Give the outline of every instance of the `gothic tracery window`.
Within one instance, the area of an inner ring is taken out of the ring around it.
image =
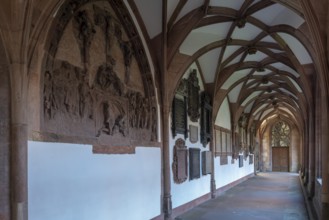
[[[290,128],[288,124],[282,121],[278,121],[272,128],[272,138],[271,142],[272,147],[277,147],[282,146],[280,147],[285,147],[290,145]]]

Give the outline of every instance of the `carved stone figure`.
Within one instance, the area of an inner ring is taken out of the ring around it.
[[[48,117],[49,119],[53,119],[56,111],[58,107],[55,98],[54,91],[54,87],[52,77],[50,72],[48,71],[45,72],[44,87],[44,115]]]
[[[108,11],[101,8],[96,5],[93,6],[94,12],[94,21],[96,25],[100,27],[104,34],[105,38],[105,47],[106,61],[107,63],[111,63],[115,62],[115,60],[112,56],[111,54],[113,46],[115,42],[115,24],[116,22],[114,17]]]
[[[76,13],[73,20],[74,34],[79,46],[82,62],[85,66],[86,69],[89,65],[89,51],[92,40],[95,33],[96,32],[91,21],[88,16],[87,12],[85,10],[81,10]]]
[[[151,139],[152,141],[156,141],[157,139],[157,112],[155,107],[152,107],[152,111],[151,118],[152,116],[151,129]]]
[[[117,32],[116,30],[116,35],[118,39],[119,44],[123,54],[125,67],[125,83],[128,84],[130,80],[130,67],[133,55],[133,51],[131,42],[129,41],[124,41],[122,38],[122,32],[118,30]]]
[[[89,87],[88,82],[88,78],[83,73],[82,79],[80,83],[78,88],[79,94],[79,114],[81,118],[84,118],[86,115],[89,119],[93,119],[93,102],[94,104],[93,98],[91,93],[91,89]]]
[[[103,122],[102,127],[101,127],[96,135],[98,137],[100,136],[102,132],[106,133],[107,135],[111,135],[111,136],[117,133],[121,133],[125,137],[128,133],[128,129],[126,123],[126,115],[124,107],[120,101],[116,100],[110,100],[112,101],[107,101],[102,103],[101,105],[103,116]]]
[[[123,84],[113,69],[113,66],[111,65],[101,65],[98,69],[96,80],[97,85],[103,90],[109,92],[111,95],[122,96],[124,95],[124,89],[125,89]]]
[[[73,68],[68,67],[66,74],[67,82],[65,88],[64,86],[65,92],[64,104],[66,109],[66,110],[69,114],[76,115],[77,115],[78,111],[79,101],[79,93],[78,86],[79,82],[77,77],[76,75],[78,74],[76,69],[71,69]]]

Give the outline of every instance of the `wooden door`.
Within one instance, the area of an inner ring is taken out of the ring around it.
[[[289,172],[289,148],[287,147],[272,147],[272,171],[281,172]]]

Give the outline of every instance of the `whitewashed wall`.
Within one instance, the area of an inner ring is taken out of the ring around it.
[[[220,107],[219,112],[218,110],[217,116],[215,122],[216,125],[231,130],[231,116],[229,107],[229,103],[227,98],[226,97]]]
[[[161,152],[159,148],[136,148],[136,154],[128,155],[108,155],[92,154],[92,147],[88,145],[35,142],[30,141],[28,144],[28,169],[29,219],[34,220],[92,220],[90,219],[105,220],[113,219],[122,220],[143,220],[152,218],[160,214],[161,179]]]
[[[215,173],[216,189],[220,188],[235,181],[240,179],[254,172],[254,164],[249,164],[249,158],[248,156],[246,160],[243,160],[244,164],[244,166],[240,168],[239,167],[239,161],[237,160],[234,161],[234,164],[231,163],[232,157],[228,155],[228,164],[222,165],[220,165],[220,157],[215,157],[214,165]],[[220,108],[216,118],[215,124],[218,126],[231,130],[231,116],[229,107],[229,103],[227,98],[225,98]]]
[[[174,183],[172,169],[171,170],[171,186],[172,204],[172,208],[175,208],[189,202],[202,196],[210,192],[210,174],[206,175],[202,175],[201,158],[202,151],[206,151],[209,150],[209,143],[205,149],[200,143],[192,144],[188,137],[185,141],[187,148],[201,148],[200,157],[200,178],[198,179],[189,180],[189,175],[187,180],[183,183],[179,184]],[[175,139],[170,139],[170,165],[173,161],[173,148],[177,139],[180,138],[184,139],[184,136],[179,134]],[[199,138],[200,141],[200,135]]]
[[[215,158],[215,163],[214,161],[215,169],[215,173],[216,187],[217,189],[222,187],[233,182],[242,178],[250,174],[254,173],[254,164],[249,164],[249,158],[248,156],[246,160],[242,160],[244,164],[243,167],[239,168],[239,161],[237,160],[236,159],[234,164],[231,164],[232,157],[230,155],[228,158],[228,164],[224,165],[220,165],[220,158],[218,157]]]

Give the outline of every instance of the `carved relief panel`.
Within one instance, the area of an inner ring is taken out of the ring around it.
[[[152,77],[146,56],[141,41],[124,5],[120,0],[109,1],[79,0],[72,0],[66,2],[57,13],[57,22],[54,26],[55,31],[50,35],[48,43],[48,55],[45,59],[43,70],[43,110],[44,116],[42,122],[43,132],[59,135],[59,137],[70,137],[71,142],[77,142],[82,138],[88,143],[97,145],[126,146],[134,145],[135,143],[157,141],[157,114]]]
[[[211,141],[212,137],[212,131],[211,133],[212,127],[212,122],[211,124],[212,118],[212,108],[210,98],[204,91],[201,95],[201,119],[200,121],[201,125],[200,134],[201,138],[201,142],[203,145],[203,147],[206,147],[207,143]]]
[[[200,105],[199,94],[200,88],[196,69],[193,69],[189,76],[188,80],[187,78],[188,96],[188,114],[192,122],[197,122],[200,116],[200,109],[199,111]]]
[[[184,140],[180,138],[181,139],[176,140],[174,148],[172,168],[173,174],[174,182],[179,184],[184,182],[187,179],[188,173],[187,167],[188,153],[187,147],[185,146],[185,142]]]

